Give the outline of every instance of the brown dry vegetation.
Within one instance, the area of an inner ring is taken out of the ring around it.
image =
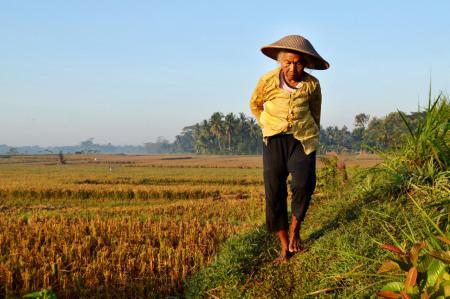
[[[262,156],[239,156],[207,155],[183,154],[161,155],[121,155],[103,154],[101,155],[65,155],[68,164],[104,164],[113,166],[117,165],[124,166],[171,167],[180,168],[186,167],[191,168],[262,168]],[[58,163],[57,155],[30,156],[24,155],[19,156],[12,156],[7,159],[0,158],[0,164],[22,163],[38,163],[46,165],[54,165]]]
[[[99,155],[99,161],[95,161],[93,156],[74,156],[66,156],[66,165],[58,165],[56,156],[13,156],[7,159],[0,157],[0,260],[5,257],[0,264],[0,293],[19,295],[51,286],[58,297],[67,298],[88,297],[159,297],[181,294],[184,280],[200,267],[212,261],[221,243],[230,236],[247,228],[261,223],[264,207],[261,156],[210,156],[176,155],[129,156]],[[355,163],[366,161],[353,158]]]
[[[95,296],[125,297],[130,295],[147,296],[162,296],[181,291],[182,280],[205,263],[210,261],[220,242],[242,228],[236,223],[225,221],[219,218],[230,216],[213,213],[218,219],[210,221],[205,217],[195,217],[210,214],[198,212],[199,208],[215,211],[211,203],[205,203],[189,211],[191,207],[181,206],[164,209],[164,215],[158,220],[149,210],[146,219],[140,218],[147,214],[141,210],[120,209],[117,216],[115,209],[103,210],[94,217],[95,211],[89,211],[85,217],[67,217],[63,214],[44,217],[36,214],[26,219],[5,217],[0,220],[2,230],[0,238],[0,251],[8,256],[0,269],[0,276],[6,292],[26,292],[39,289],[45,286],[52,286],[60,297]],[[242,202],[231,202],[222,208],[229,214],[235,209],[244,209]],[[180,220],[178,216],[185,212],[188,220]],[[237,220],[246,216],[236,215]]]

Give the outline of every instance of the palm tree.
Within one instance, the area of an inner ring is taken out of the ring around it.
[[[208,136],[210,131],[210,125],[208,121],[207,120],[203,120],[201,124],[200,125],[200,132],[203,136],[204,135]]]
[[[228,142],[229,140],[228,149],[231,153],[231,137],[234,132],[236,125],[236,118],[234,114],[232,113],[230,113],[225,116],[225,119],[223,123],[223,127],[225,132],[228,136]]]
[[[207,154],[212,152],[212,149],[210,145],[211,143],[211,136],[210,131],[211,133],[211,128],[210,124],[207,120],[203,120],[200,125],[201,132],[200,135],[198,139],[198,143],[202,154]]]
[[[327,145],[333,145],[334,143],[334,138],[335,140],[334,134],[335,136],[333,129],[333,127],[329,126],[328,126],[325,131],[326,136],[327,140]]]
[[[259,129],[259,125],[254,118],[249,118],[248,122],[248,126],[247,131],[248,129],[248,134],[252,137],[257,133]]]
[[[238,120],[240,125],[248,124],[247,123],[249,118],[242,112],[240,112],[239,115]]]
[[[194,148],[196,153],[199,154],[203,153],[204,151],[204,145],[201,139],[202,135],[203,127],[201,124],[197,123],[192,127],[194,127],[193,132],[194,130]]]
[[[220,112],[216,112],[211,116],[210,121],[210,128],[211,132],[217,138],[220,152],[222,151],[221,146],[220,140],[222,131],[223,131],[223,126],[222,122],[223,114]]]

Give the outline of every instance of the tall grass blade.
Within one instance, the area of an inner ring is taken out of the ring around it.
[[[413,133],[411,128],[408,122],[405,117],[401,111],[397,109],[398,112],[405,124],[412,138],[414,138],[414,133]],[[420,118],[419,115],[418,118]]]
[[[446,236],[434,222],[428,215],[420,206],[409,193],[408,195],[414,204],[419,210],[424,217],[426,218],[431,225],[432,227],[436,229],[436,230],[441,236],[445,238]]]
[[[0,263],[4,261],[2,260],[5,260],[8,255],[8,253],[7,253],[0,259]]]
[[[393,236],[384,226],[385,225],[381,225],[381,226],[386,233],[392,241],[397,248],[401,248],[402,247]],[[402,254],[404,254],[403,251]]]
[[[403,217],[404,217],[405,221],[405,222],[407,225],[409,232],[409,237],[412,239],[413,243],[417,243],[416,238],[415,240],[415,235],[411,227],[410,223],[407,218],[405,214],[403,209],[401,209]]]

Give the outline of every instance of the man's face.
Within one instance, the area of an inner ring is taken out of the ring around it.
[[[281,64],[283,72],[287,81],[292,81],[299,82],[300,78],[300,76],[304,68],[303,64],[300,60],[300,55],[292,53],[285,53],[281,61]]]

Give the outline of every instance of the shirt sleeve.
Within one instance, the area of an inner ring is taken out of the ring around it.
[[[310,109],[312,116],[314,119],[318,127],[320,128],[320,121],[321,107],[322,97],[321,92],[321,88],[319,83],[317,83],[317,84],[311,95],[310,105]]]
[[[256,118],[259,124],[261,125],[260,120],[260,116],[262,112],[264,109],[264,104],[265,100],[264,99],[264,80],[261,78],[258,83],[251,98],[250,103],[250,108],[252,113]]]

